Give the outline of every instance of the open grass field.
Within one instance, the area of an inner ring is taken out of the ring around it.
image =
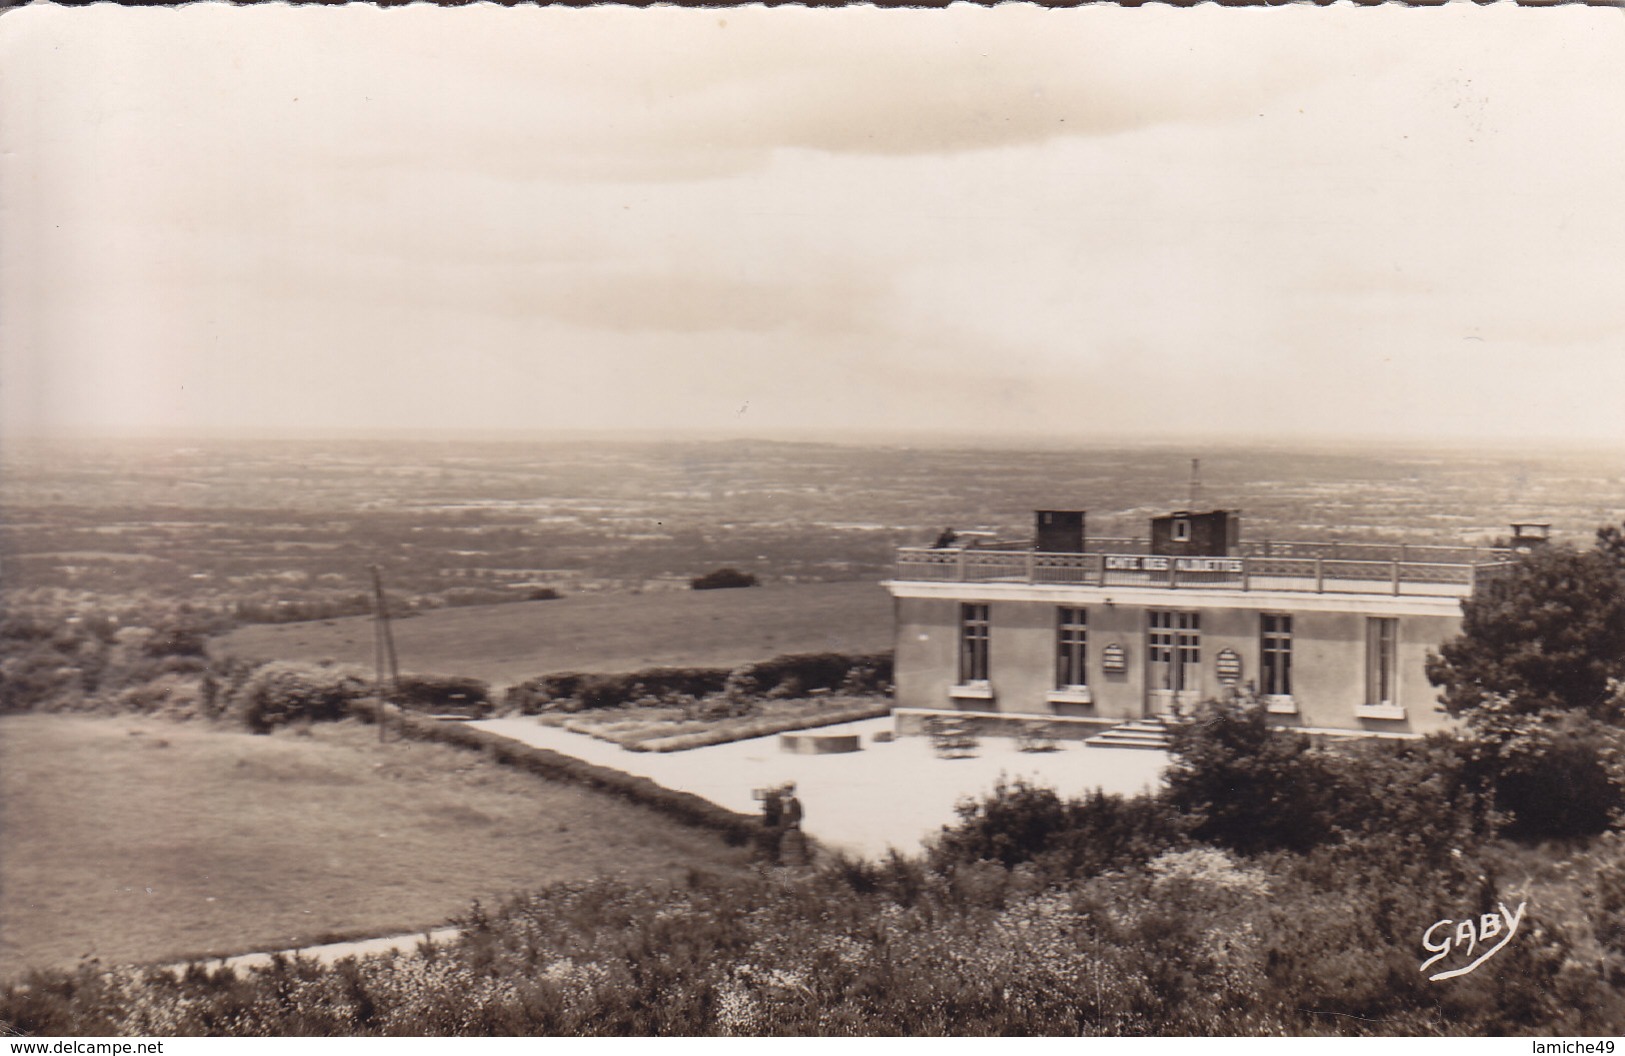
[[[374,729],[351,723],[317,725],[310,732],[255,736],[221,727],[143,719],[23,715],[0,719],[0,980],[29,967],[68,966],[89,955],[108,963],[165,962],[192,955],[304,946],[328,937],[397,933],[427,928],[467,910],[469,903],[561,881],[609,875],[643,878],[682,875],[686,868],[748,869],[748,852],[632,804],[500,767],[473,753],[438,745],[395,741],[379,746]]]
[[[621,672],[657,666],[731,666],[790,652],[874,652],[892,649],[892,601],[879,583],[867,581],[643,594],[569,596],[556,600],[437,610],[393,623],[401,669],[408,672],[479,677],[498,687],[541,674],[564,671]],[[246,626],[223,637],[215,645],[216,653],[264,659],[332,660],[369,666],[373,663],[373,626],[367,616],[302,623]]]

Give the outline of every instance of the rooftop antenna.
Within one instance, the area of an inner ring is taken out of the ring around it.
[[[1199,509],[1201,488],[1200,477],[1200,460],[1194,457],[1191,461],[1191,474],[1189,488],[1189,509],[1193,511]]]
[[[398,663],[390,625],[390,619],[379,566],[375,564],[370,567],[374,591],[375,645],[377,716],[380,744],[385,740],[386,706],[394,696],[398,680]]]

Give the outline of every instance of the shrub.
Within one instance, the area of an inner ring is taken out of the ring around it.
[[[259,667],[234,694],[230,709],[231,715],[256,733],[265,733],[278,726],[300,719],[313,721],[336,720],[345,717],[352,703],[369,693],[370,685],[366,677],[353,669],[324,667],[296,662],[272,662]]]
[[[724,589],[753,587],[758,585],[758,578],[753,574],[747,573],[731,568],[722,568],[690,579],[690,589],[699,590]]]
[[[1419,741],[1365,740],[1328,750],[1325,760],[1335,776],[1336,793],[1329,812],[1333,826],[1342,835],[1408,834],[1419,841],[1431,861],[1453,848],[1472,846],[1493,834],[1489,799],[1471,767],[1463,743],[1452,734],[1435,734]]]
[[[1546,711],[1531,715],[1519,713],[1511,702],[1497,699],[1472,712],[1463,748],[1474,774],[1483,785],[1493,791],[1495,808],[1504,815],[1507,834],[1527,838],[1560,837],[1600,833],[1616,822],[1625,806],[1625,731],[1574,711]]]
[[[1188,823],[1162,802],[1150,796],[1125,797],[1096,792],[1079,799],[1063,800],[1054,790],[1019,779],[1008,781],[1001,778],[991,794],[980,800],[965,799],[955,808],[960,820],[931,841],[926,854],[931,867],[943,873],[986,860],[1009,868],[1032,862],[1048,880],[1083,877],[1147,861],[1165,851],[1185,845]]]
[[[1260,700],[1238,693],[1226,699],[1207,701],[1198,707],[1194,721],[1174,728],[1171,746],[1172,759],[1166,775],[1166,801],[1194,820],[1193,836],[1247,853],[1279,848],[1303,851],[1325,842],[1331,836],[1339,791],[1327,753],[1313,748],[1307,735],[1272,729]]]

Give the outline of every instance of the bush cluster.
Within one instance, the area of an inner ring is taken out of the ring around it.
[[[1417,741],[1360,741],[1317,747],[1307,735],[1271,727],[1263,705],[1245,693],[1201,704],[1193,722],[1175,728],[1163,799],[1192,823],[1192,837],[1247,853],[1275,850],[1306,852],[1347,835],[1394,831],[1399,824],[1432,847],[1452,847],[1489,831],[1488,800],[1472,777],[1458,740],[1443,735]]]
[[[930,842],[927,859],[933,869],[947,874],[990,861],[1008,869],[1028,864],[1050,882],[1097,875],[1108,870],[1144,863],[1160,853],[1189,845],[1190,822],[1160,798],[1149,796],[1126,797],[1097,792],[1081,798],[1063,799],[1052,789],[1018,780],[1001,779],[987,798],[963,800],[956,808],[959,823]]]
[[[1614,1035],[1625,1025],[1625,1001],[1614,982],[1625,960],[1617,946],[1625,855],[1616,843],[1599,847],[1595,863],[1543,881],[1531,895],[1524,935],[1481,971],[1442,985],[1417,972],[1417,930],[1483,895],[1485,862],[1464,855],[1449,869],[1418,865],[1400,837],[1371,837],[1298,855],[1281,852],[1252,860],[1201,845],[1159,852],[1142,864],[1047,888],[1026,869],[986,862],[945,875],[898,856],[879,863],[842,861],[792,884],[772,876],[691,874],[684,884],[635,886],[609,879],[551,887],[493,910],[472,906],[458,942],[410,956],[324,964],[282,958],[242,976],[193,968],[177,977],[157,970],[44,972],[0,992],[0,1018],[16,1032],[46,1035],[1162,1035]],[[1560,915],[1541,908],[1593,888]]]
[[[354,703],[372,692],[372,684],[365,674],[353,668],[323,666],[294,662],[276,661],[257,667],[230,697],[229,714],[255,733],[266,733],[279,726],[302,721],[334,721],[347,717]]]
[[[1562,837],[1592,835],[1618,824],[1625,813],[1625,730],[1580,711],[1543,710],[1532,714],[1521,711],[1511,698],[1494,696],[1471,711],[1459,747],[1469,773],[1488,794],[1507,833],[1523,837]],[[1624,695],[1616,683],[1615,696]]]
[[[0,623],[0,709],[8,712],[80,710],[135,710],[185,718],[210,715],[201,684],[210,665],[205,649],[208,635],[218,628],[210,615],[182,606],[156,606],[116,611],[11,605]]]

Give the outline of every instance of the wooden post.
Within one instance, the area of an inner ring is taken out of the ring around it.
[[[380,567],[375,564],[370,567],[374,587],[377,717],[380,744],[385,740],[386,707],[395,690],[398,680],[398,664],[390,626],[387,604],[382,584]]]
[[[1392,584],[1392,591],[1395,596],[1400,595],[1400,584],[1401,580],[1400,567],[1400,563],[1397,559],[1392,562],[1392,570],[1391,574]]]
[[[1323,558],[1318,555],[1315,560],[1316,593],[1324,593],[1324,579]]]
[[[1030,584],[1036,582],[1035,578],[1036,556],[1034,551],[1028,550],[1026,557],[1026,582]]]

